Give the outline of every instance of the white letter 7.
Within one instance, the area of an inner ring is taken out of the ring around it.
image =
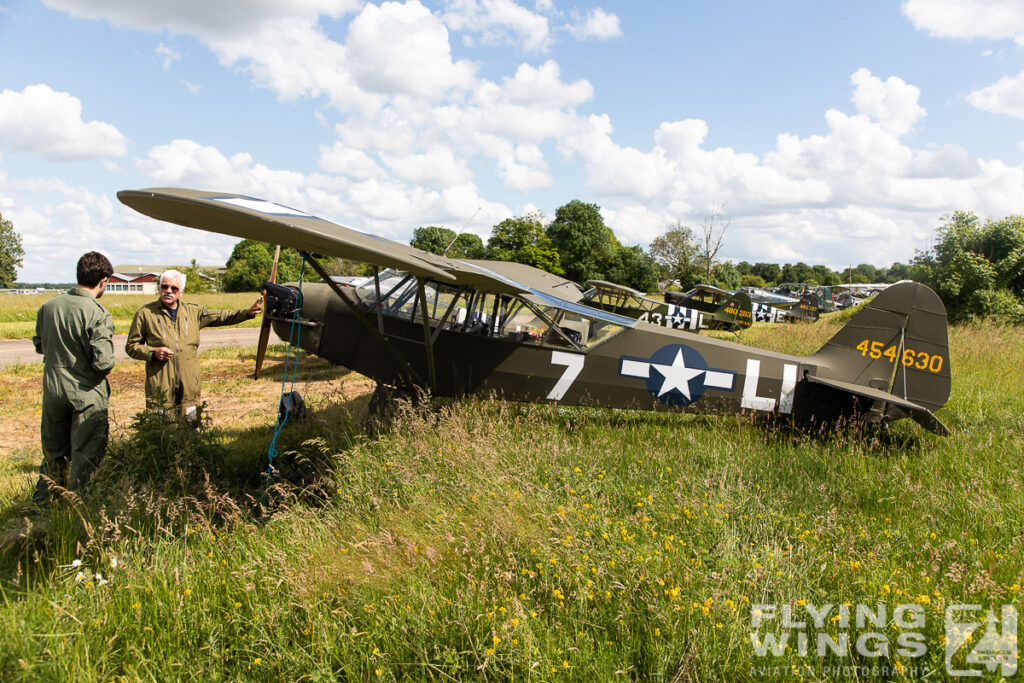
[[[584,367],[585,355],[574,354],[561,351],[553,351],[551,362],[555,365],[563,365],[567,367],[548,395],[546,399],[557,401],[561,400]]]

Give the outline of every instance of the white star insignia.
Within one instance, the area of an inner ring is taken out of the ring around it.
[[[650,366],[656,370],[663,376],[664,380],[658,395],[660,397],[674,389],[679,391],[687,400],[691,400],[689,382],[698,376],[705,373],[705,369],[696,369],[686,367],[681,348],[679,349],[671,365],[651,363]]]

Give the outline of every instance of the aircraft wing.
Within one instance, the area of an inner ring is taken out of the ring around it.
[[[697,284],[690,292],[705,292],[712,293],[726,297],[732,296],[733,292],[728,291],[709,284]]]
[[[174,188],[151,188],[139,190],[125,190],[118,193],[119,201],[150,217],[197,229],[286,246],[312,253],[339,257],[396,269],[444,283],[479,288],[498,293],[541,295],[546,298],[575,303],[583,299],[579,287],[569,280],[526,265],[511,262],[460,260],[444,257],[384,238],[367,234],[279,204],[238,194]]]
[[[399,243],[342,226],[301,211],[263,200],[235,194],[171,188],[118,191],[118,199],[128,206],[148,216],[188,227],[287,246],[313,253],[345,258],[400,270],[445,282],[454,282],[457,278],[448,271],[459,266],[455,261]]]
[[[640,298],[646,297],[646,294],[630,287],[607,281],[601,280],[592,280],[586,282],[587,285],[601,290],[631,295]]]

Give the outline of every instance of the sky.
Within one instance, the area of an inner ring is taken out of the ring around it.
[[[0,211],[22,237],[26,256],[18,278],[25,282],[72,280],[77,257],[95,248],[117,264],[224,264],[236,239],[154,221],[118,203],[117,190],[150,187],[181,187],[243,194],[281,203],[357,229],[405,242],[419,225],[442,225],[487,237],[495,223],[538,210],[549,221],[558,207],[574,199],[596,204],[622,244],[647,246],[672,223],[699,226],[715,214],[726,232],[722,255],[737,260],[846,265],[906,262],[933,243],[944,214],[961,209],[996,218],[1024,212],[1024,0],[717,1],[668,3],[483,0],[364,2],[357,0],[0,0]]]

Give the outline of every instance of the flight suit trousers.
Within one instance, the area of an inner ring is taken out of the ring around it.
[[[107,401],[87,403],[82,410],[76,409],[69,400],[61,396],[47,396],[44,392],[40,430],[43,452],[40,474],[46,476],[58,485],[74,491],[82,487],[105,453],[108,440],[108,408]],[[49,485],[41,476],[34,495],[35,502],[45,505],[49,497]]]

